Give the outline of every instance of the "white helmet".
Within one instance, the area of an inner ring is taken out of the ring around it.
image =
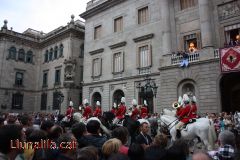
[[[99,101],[97,101],[96,104],[98,106],[100,106],[101,105]]]
[[[125,97],[122,97],[121,99],[121,103],[126,103]]]
[[[147,106],[148,106],[147,102],[148,101],[144,100],[144,105]]]
[[[196,97],[194,95],[192,98],[192,102],[196,103],[197,101]]]
[[[190,100],[187,94],[184,94],[183,97],[183,101],[184,103],[188,103]]]
[[[73,107],[73,102],[71,100],[69,103],[69,106]]]
[[[182,99],[183,100],[181,96],[179,96],[178,101],[178,102],[181,106],[182,103]]]
[[[117,108],[117,105],[114,101],[113,108]]]
[[[89,103],[87,99],[84,99],[83,103],[85,106],[88,102]]]
[[[132,105],[135,106],[137,106],[137,102],[136,99],[133,99],[132,101]]]

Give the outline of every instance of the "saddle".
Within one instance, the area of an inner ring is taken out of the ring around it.
[[[186,131],[187,131],[187,127],[188,125],[193,123],[197,121],[196,120],[194,117],[194,119],[190,119],[188,123],[184,124],[185,125],[181,128]]]

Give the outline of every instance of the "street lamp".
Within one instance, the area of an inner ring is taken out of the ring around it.
[[[149,76],[148,74],[144,79],[145,83],[145,85],[142,85],[140,81],[136,87],[137,89],[138,87],[139,92],[144,94],[144,97],[150,97],[154,96],[156,99],[157,89],[158,88],[154,80],[152,80]]]

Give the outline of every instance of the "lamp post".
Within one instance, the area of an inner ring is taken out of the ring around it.
[[[144,93],[144,97],[149,97],[149,98],[154,96],[156,99],[157,89],[158,87],[153,79],[150,78],[148,74],[144,79],[145,83],[143,86],[140,81],[139,84],[138,82],[137,88],[139,91],[140,92]]]

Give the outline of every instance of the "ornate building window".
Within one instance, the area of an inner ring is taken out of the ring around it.
[[[123,30],[123,17],[119,17],[119,18],[114,19],[114,32],[119,32]]]
[[[60,44],[59,55],[59,57],[62,57],[63,55],[63,51],[64,47],[63,44]]]
[[[15,83],[16,86],[23,86],[23,80],[24,74],[21,72],[16,72]]]
[[[230,26],[228,26],[224,28],[225,32],[225,47],[227,46],[231,46],[240,45],[240,22],[239,24],[235,24]]]
[[[45,63],[48,62],[49,55],[49,51],[47,49],[46,52],[44,56],[44,61]]]
[[[101,38],[101,33],[102,27],[100,24],[98,27],[97,25],[94,29],[94,40]]]
[[[200,32],[195,33],[191,34],[190,34],[183,37],[184,41],[184,50],[186,51],[193,52],[201,48],[201,45]]]
[[[143,24],[148,22],[149,21],[149,17],[148,6],[143,8],[142,8],[138,10],[138,24]]]
[[[17,52],[15,47],[13,46],[9,49],[9,53],[8,57],[9,59],[13,59],[16,60],[16,52]]]
[[[197,5],[197,0],[180,0],[180,2],[181,10],[182,10],[193,7]]]
[[[55,85],[60,85],[61,81],[61,69],[56,69],[55,72]]]
[[[42,93],[41,96],[41,110],[46,110],[47,108],[47,93]]]
[[[43,72],[43,83],[42,87],[47,87],[48,85],[48,72],[44,71],[46,72]]]
[[[26,62],[29,63],[33,63],[33,52],[32,51],[28,51],[26,57]]]
[[[19,49],[18,54],[18,59],[19,61],[23,61],[24,63],[25,59],[25,53],[24,49]]]
[[[23,94],[19,93],[16,93],[12,95],[12,109],[22,109],[23,107]]]
[[[54,59],[57,59],[58,57],[58,46],[55,46],[54,51]]]
[[[93,78],[100,77],[101,76],[102,66],[102,59],[100,58],[95,58],[94,60],[93,58],[92,67],[92,76]]]
[[[123,64],[124,57],[123,52],[117,52],[119,53],[115,53],[113,56],[113,73],[118,73],[123,72],[123,67],[124,69]]]
[[[53,48],[51,48],[49,54],[49,61],[52,61],[53,59]]]
[[[144,46],[140,46],[138,49],[138,55],[137,53],[138,59],[137,57],[138,68],[144,68],[151,67],[152,63],[152,56],[151,49],[151,45],[142,45]]]
[[[59,109],[60,105],[59,96],[59,92],[55,91],[57,92],[53,92],[53,108],[51,109],[55,110]]]

